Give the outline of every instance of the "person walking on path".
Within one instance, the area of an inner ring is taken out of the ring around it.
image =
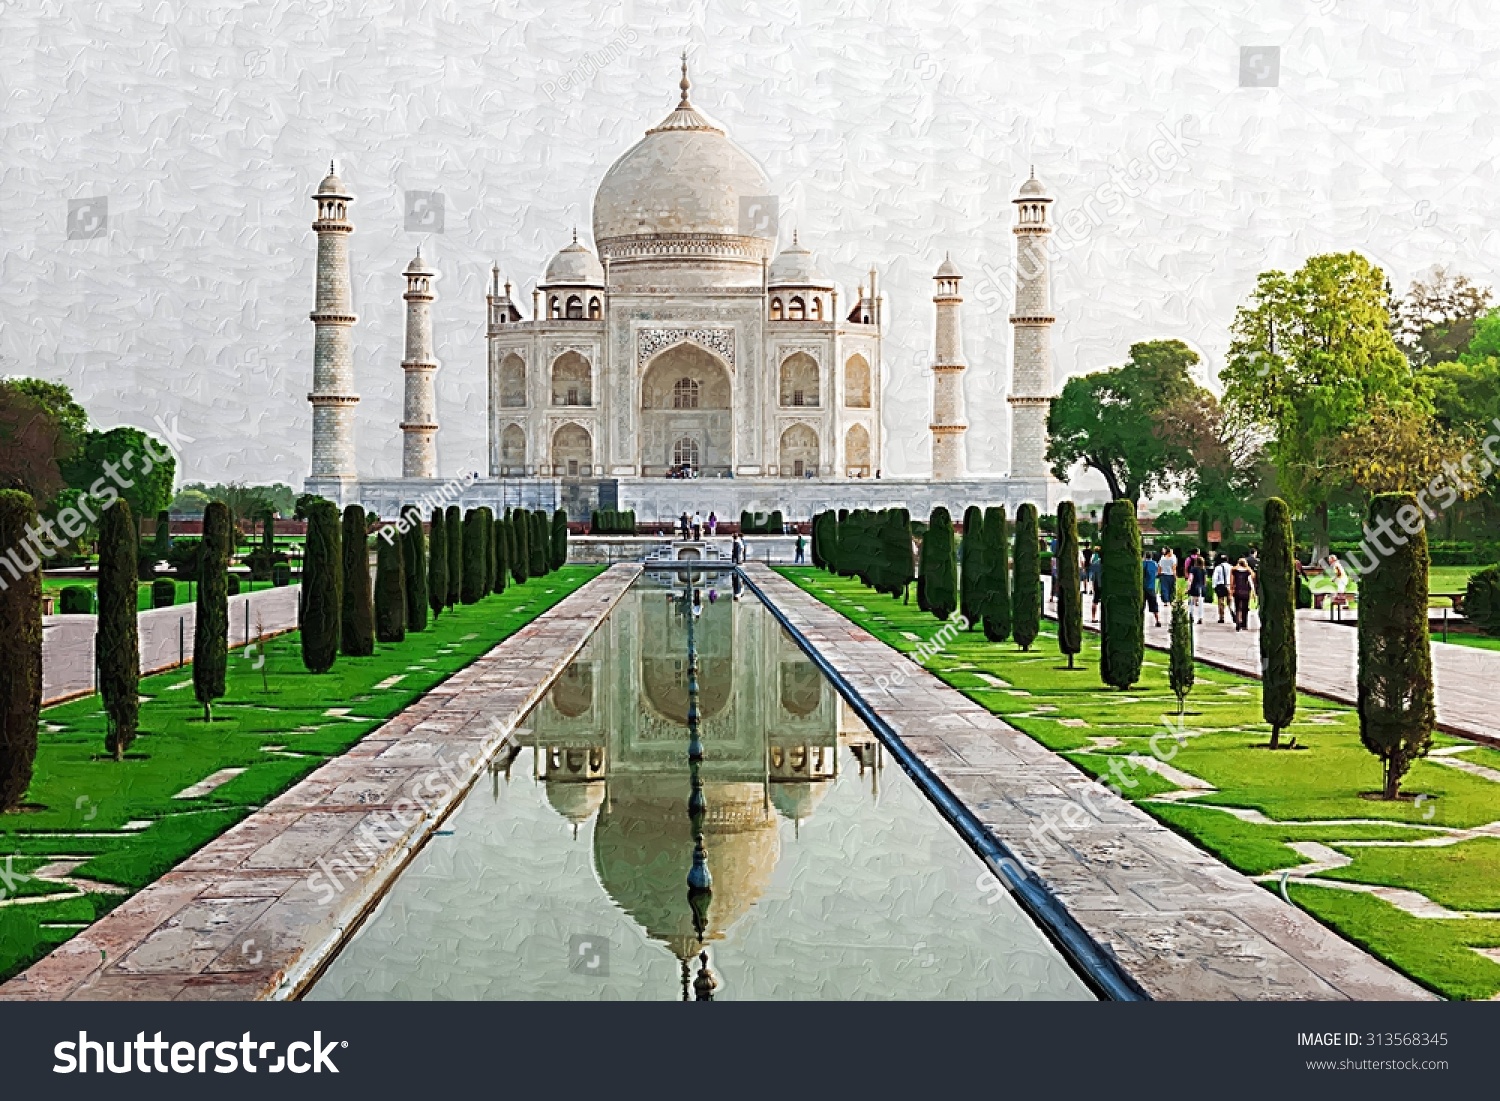
[[[692,516],[691,523],[692,539],[695,541],[700,541],[702,537],[702,522],[700,514],[695,511]]]
[[[795,564],[804,564],[805,546],[805,541],[803,536],[799,533],[796,540],[795,547]]]
[[[733,564],[738,565],[744,561],[745,548],[741,534],[737,534],[733,537],[731,555]]]
[[[710,537],[716,536],[717,520],[716,512],[711,511],[708,518],[708,529]]]
[[[1159,628],[1161,624],[1159,615],[1158,588],[1157,582],[1158,578],[1159,566],[1156,559],[1148,555],[1143,559],[1143,590],[1146,608],[1153,616],[1154,625]]]
[[[1213,591],[1218,612],[1218,622],[1225,623],[1225,612],[1229,602],[1230,592],[1231,567],[1226,556],[1221,553],[1218,558],[1212,576]]]
[[[1230,588],[1233,599],[1233,613],[1237,632],[1248,629],[1250,602],[1255,592],[1255,575],[1246,558],[1241,558],[1231,572]]]
[[[1203,622],[1203,600],[1207,583],[1207,563],[1198,548],[1194,548],[1186,563],[1186,573],[1188,580],[1188,601],[1190,617],[1200,624]]]
[[[1101,603],[1100,584],[1102,577],[1102,554],[1096,550],[1093,554],[1088,565],[1087,576],[1092,597],[1090,622],[1097,622]]]
[[[1331,575],[1335,590],[1334,602],[1335,606],[1346,607],[1348,601],[1347,592],[1350,582],[1349,575],[1336,555],[1330,554],[1327,559],[1326,574]]]
[[[1162,602],[1169,607],[1175,600],[1179,565],[1177,556],[1171,547],[1167,547],[1161,554],[1158,564],[1158,581]]]
[[[684,511],[679,520],[679,526],[681,537],[684,541],[689,538],[690,530],[690,519],[688,514]]]

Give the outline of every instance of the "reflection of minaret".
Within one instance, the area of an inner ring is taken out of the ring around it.
[[[1045,481],[1048,475],[1046,425],[1052,390],[1051,327],[1055,321],[1050,296],[1050,272],[1048,207],[1052,201],[1032,169],[1032,176],[1023,185],[1015,202],[1019,219],[1013,229],[1016,239],[1017,281],[1013,317],[1013,360],[1011,390],[1008,400],[1012,408],[1010,477]]]
[[[407,304],[405,356],[401,365],[405,374],[404,417],[400,427],[404,435],[402,477],[431,479],[437,476],[436,442],[437,424],[435,404],[434,374],[438,366],[434,353],[431,307],[435,297],[433,282],[438,275],[423,262],[420,250],[404,271],[407,287],[403,297]]]
[[[687,878],[689,904],[693,915],[693,925],[701,947],[709,922],[709,910],[712,900],[712,877],[709,869],[704,838],[704,824],[707,813],[707,805],[701,773],[703,750],[700,732],[699,686],[696,643],[695,608],[700,595],[689,577],[686,602],[687,638],[687,721],[689,732],[688,756],[690,775],[690,790],[688,809],[693,839],[692,863]],[[706,970],[706,951],[700,954]],[[700,994],[700,1000],[711,999],[712,986],[707,999]],[[704,978],[700,972],[699,983]]]
[[[966,430],[963,390],[964,365],[961,335],[959,282],[963,276],[947,256],[936,274],[937,292],[933,299],[936,309],[933,372],[933,416],[930,428],[932,435],[932,479],[937,480],[962,479],[966,473],[964,437]]]
[[[312,227],[318,235],[315,309],[310,316],[316,327],[313,390],[307,397],[313,408],[313,430],[311,480],[353,480],[356,476],[354,441],[354,412],[360,397],[354,392],[352,330],[357,318],[353,311],[347,239],[354,228],[348,220],[347,206],[353,201],[330,163],[330,170],[313,197],[317,203],[317,218]]]

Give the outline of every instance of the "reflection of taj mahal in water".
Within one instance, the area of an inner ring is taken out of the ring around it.
[[[839,746],[852,747],[856,760],[876,769],[880,752],[872,735],[787,635],[756,620],[752,598],[732,610],[728,576],[703,584],[702,615],[695,617],[703,814],[697,827],[689,810],[689,686],[683,587],[641,585],[621,602],[531,716],[521,742],[535,746],[534,760],[551,806],[578,830],[593,819],[593,862],[600,884],[646,933],[686,963],[735,924],[765,892],[780,852],[778,817],[799,824],[812,816],[838,769]],[[700,936],[686,884],[695,849],[695,829],[700,831],[713,889]],[[722,585],[717,608],[705,595],[714,584]]]
[[[873,267],[852,294],[843,294],[795,232],[783,244],[772,182],[758,163],[691,102],[685,55],[679,105],[608,167],[593,198],[591,247],[577,238],[556,254],[527,300],[494,268],[486,297],[488,476],[465,491],[463,504],[563,504],[580,520],[590,507],[636,508],[643,519],[665,519],[704,504],[722,514],[777,509],[803,519],[817,508],[904,505],[919,513],[936,504],[1047,502],[1045,421],[1052,391],[1049,196],[1033,174],[1014,200],[1017,274],[1011,371],[1003,371],[1003,353],[985,352],[985,373],[1006,388],[1011,412],[1009,453],[970,454],[966,439],[960,269],[950,258],[936,266],[929,421],[931,478],[880,478],[885,462],[885,308]],[[419,255],[406,268],[402,478],[360,482],[356,470],[350,243],[352,195],[332,170],[317,190],[318,275],[310,490],[344,501],[357,500],[386,515],[452,473],[439,466],[433,313],[439,266]]]

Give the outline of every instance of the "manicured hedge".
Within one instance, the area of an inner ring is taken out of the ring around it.
[[[612,510],[596,510],[591,514],[590,525],[590,533],[597,535],[635,535],[635,512],[631,510],[622,511]]]
[[[160,578],[152,581],[152,608],[170,607],[175,603],[177,582],[169,578]]]
[[[63,588],[60,593],[58,606],[61,614],[91,614],[93,610],[93,594],[91,589],[85,586],[74,585]]]

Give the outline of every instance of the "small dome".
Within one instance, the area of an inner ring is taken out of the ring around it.
[[[322,181],[317,190],[317,195],[330,195],[338,197],[348,197],[345,185],[335,171],[334,164],[330,161],[329,173]]]
[[[776,256],[769,269],[768,280],[771,285],[784,285],[827,287],[832,285],[818,271],[813,253],[800,245],[794,235],[794,243]]]
[[[1037,179],[1033,165],[1030,177],[1022,186],[1019,193],[1021,197],[1043,197],[1047,194],[1044,185]]]
[[[415,256],[405,269],[405,274],[426,275],[430,276],[435,274],[428,266],[421,255],[419,248]]]
[[[575,235],[573,243],[559,252],[548,265],[542,285],[579,284],[593,286],[604,286],[604,271],[599,259],[585,246],[578,242]]]
[[[549,781],[546,785],[546,798],[554,810],[573,825],[581,825],[589,819],[603,803],[606,788],[602,779],[587,782],[565,782]]]
[[[935,278],[942,279],[957,279],[962,278],[962,274],[953,262],[948,254],[945,254],[945,258],[942,264],[936,273]]]
[[[774,807],[785,819],[799,823],[811,818],[818,805],[827,794],[830,785],[825,781],[772,783],[771,800]]]

